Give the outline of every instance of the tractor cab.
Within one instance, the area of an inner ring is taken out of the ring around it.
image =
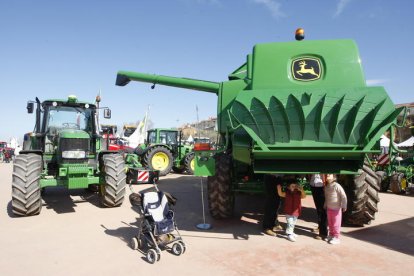
[[[34,103],[36,103],[36,123],[34,133],[29,133],[25,139],[23,150],[29,152],[34,151],[42,153],[47,170],[49,174],[58,175],[61,171],[62,164],[88,164],[88,155],[97,153],[101,148],[101,140],[98,133],[97,122],[97,108],[95,104],[79,101],[75,96],[71,95],[66,99],[52,99],[41,102],[36,97],[36,102],[29,102],[27,106],[28,113],[33,113],[34,109]],[[111,113],[107,111],[103,113],[107,115]]]
[[[170,146],[177,146],[179,143],[179,137],[178,132],[177,130],[167,129],[152,129],[147,132],[147,144],[151,145],[156,144],[164,144]]]

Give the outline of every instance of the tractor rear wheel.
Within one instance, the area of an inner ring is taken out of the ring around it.
[[[107,154],[103,156],[103,167],[105,179],[105,183],[100,186],[101,204],[106,207],[117,207],[122,205],[125,196],[126,180],[125,164],[122,155],[118,154]]]
[[[390,179],[387,176],[386,172],[382,171],[377,171],[376,173],[380,180],[380,187],[381,187],[380,191],[383,192],[387,192],[389,188],[390,183]]]
[[[232,178],[231,177],[232,161],[230,156],[226,154],[219,154],[215,157],[216,161],[216,172],[215,176],[209,176],[207,179],[208,196],[209,210],[212,217],[218,219],[223,218],[227,218],[232,216],[234,207],[234,198],[231,189]]]
[[[344,221],[349,224],[363,226],[364,224],[368,224],[375,219],[375,213],[379,211],[377,205],[379,201],[378,192],[380,189],[380,182],[378,177],[375,172],[371,169],[369,165],[365,164],[364,165],[360,173],[354,176],[346,175],[340,176],[339,183],[342,184],[347,195],[348,201],[347,210],[344,215]]]
[[[160,146],[156,146],[154,147],[149,149],[146,153],[144,157],[144,163],[149,169],[154,170],[159,170],[159,174],[160,176],[164,176],[168,174],[171,170],[173,163],[173,157],[171,152],[167,148]]]
[[[13,168],[12,185],[12,210],[15,215],[22,216],[38,215],[40,213],[42,206],[41,191],[40,182],[39,182],[42,169],[42,156],[35,154],[19,154],[15,159]]]
[[[184,161],[186,170],[188,174],[192,175],[194,174],[195,158],[194,160],[195,155],[193,151],[185,156],[185,160]]]
[[[403,192],[402,183],[404,176],[404,174],[402,173],[396,173],[392,175],[390,179],[390,190],[395,194],[400,194]]]

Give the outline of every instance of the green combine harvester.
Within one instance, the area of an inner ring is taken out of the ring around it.
[[[42,207],[41,191],[47,187],[61,186],[71,189],[88,188],[92,190],[98,189],[102,205],[108,207],[116,207],[122,204],[125,196],[126,178],[126,166],[122,155],[113,151],[108,151],[103,138],[98,134],[97,117],[97,108],[95,104],[80,101],[74,96],[69,96],[67,100],[53,99],[42,102],[37,98],[35,102],[29,102],[27,106],[28,113],[33,113],[36,103],[36,121],[34,132],[25,135],[23,149],[15,159],[13,170],[12,185],[12,209],[14,214],[20,216],[38,215]],[[110,110],[104,109],[104,118],[110,118]]]
[[[247,56],[247,61],[228,76],[228,81],[215,82],[123,71],[118,72],[116,84],[122,86],[134,81],[151,83],[215,93],[218,97],[217,111],[218,129],[220,137],[217,150],[196,152],[196,175],[208,176],[208,193],[210,214],[215,218],[226,218],[232,215],[234,204],[234,193],[239,192],[250,192],[263,190],[263,174],[290,174],[300,175],[318,173],[334,173],[340,175],[340,182],[348,193],[349,205],[345,217],[346,222],[357,225],[369,223],[374,217],[377,210],[379,183],[379,178],[366,162],[368,154],[380,152],[379,141],[380,137],[390,126],[404,108],[396,109],[383,87],[367,87],[357,47],[353,40],[328,40],[326,41],[299,41],[280,43],[257,44]]]

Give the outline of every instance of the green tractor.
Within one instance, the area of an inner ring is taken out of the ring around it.
[[[0,160],[3,161],[4,157],[4,151],[7,147],[7,142],[0,142]]]
[[[209,211],[214,218],[226,218],[232,215],[234,207],[235,192],[263,192],[263,174],[273,174],[300,175],[318,173],[332,173],[340,175],[340,182],[347,192],[349,204],[345,217],[347,223],[358,225],[368,224],[375,216],[378,201],[379,178],[366,162],[368,154],[380,152],[379,141],[381,134],[387,130],[403,109],[396,109],[383,87],[370,87],[366,84],[357,47],[353,40],[328,40],[326,41],[303,41],[257,44],[251,54],[247,54],[247,61],[230,74],[227,81],[215,82],[123,71],[118,72],[116,84],[122,87],[132,81],[137,81],[215,93],[218,97],[217,114],[219,141],[216,150],[196,151],[196,170],[194,174],[207,176]]]
[[[410,151],[401,150],[396,147],[392,141],[390,141],[389,150],[387,154],[389,156],[380,155],[380,158],[386,158],[390,161],[383,165],[377,164],[376,169],[376,173],[380,179],[381,184],[380,186],[382,192],[386,192],[390,189],[393,193],[398,194],[407,193],[410,187],[414,181],[414,153],[412,150]],[[401,154],[407,155],[404,159],[399,156]],[[391,128],[391,137],[393,137],[393,128]]]
[[[102,205],[108,207],[118,207],[123,203],[126,184],[126,168],[123,156],[116,152],[107,150],[103,138],[98,134],[97,117],[97,105],[90,103],[78,101],[75,96],[69,96],[67,100],[59,99],[53,99],[42,102],[37,98],[35,102],[28,102],[27,107],[28,113],[33,113],[36,103],[36,121],[34,132],[25,135],[23,149],[15,159],[12,180],[12,210],[15,215],[24,216],[36,215],[41,212],[42,204],[41,191],[47,187],[61,186],[71,189],[88,188],[94,190],[98,189]],[[104,109],[104,118],[110,118],[110,110]]]
[[[147,138],[145,144],[140,145],[135,151],[141,158],[140,159],[143,166],[151,170],[159,170],[159,176],[166,176],[172,169],[174,172],[181,173],[186,172],[189,174],[194,174],[194,156],[193,147],[188,145],[184,145],[181,140],[181,134],[178,130],[171,129],[156,128],[147,131]]]

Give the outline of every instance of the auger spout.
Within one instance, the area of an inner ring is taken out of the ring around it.
[[[125,71],[119,71],[117,75],[116,85],[120,86],[124,86],[132,80],[133,81],[145,82],[155,84],[160,84],[175,87],[208,92],[218,94],[220,83],[216,82],[206,81],[186,78],[182,78],[166,76],[149,74],[135,72]]]

